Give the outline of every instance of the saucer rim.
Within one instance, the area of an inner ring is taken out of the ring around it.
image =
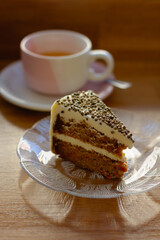
[[[22,61],[20,60],[18,60],[11,63],[4,68],[0,71],[0,96],[4,99],[10,103],[14,105],[25,109],[37,111],[48,112],[50,111],[51,106],[50,104],[31,102],[27,102],[22,98],[19,97],[14,94],[11,94],[11,92],[7,91],[7,87],[9,89],[5,83],[6,81],[5,76],[6,72],[10,71],[12,66],[12,68],[16,68],[18,64],[22,66]],[[44,95],[40,93],[36,92],[34,94],[34,91],[28,88],[29,91],[32,91],[33,94],[45,97],[53,98],[52,99],[53,102],[59,98],[60,98],[64,95],[56,95],[58,96],[50,95]],[[113,93],[114,86],[108,83],[108,87],[109,87],[107,95],[102,97],[101,99],[103,100],[104,99],[111,95],[112,91]],[[24,89],[28,87],[23,84]],[[12,81],[14,79],[13,77]],[[11,80],[10,78],[9,81]],[[82,89],[83,91],[83,88]]]

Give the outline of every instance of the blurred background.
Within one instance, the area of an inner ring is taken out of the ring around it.
[[[148,82],[148,92],[149,90],[153,75],[159,75],[160,69],[160,1],[158,0],[108,0],[23,0],[6,0],[1,2],[0,25],[1,32],[0,43],[0,70],[9,63],[20,58],[19,49],[19,44],[22,38],[28,34],[39,30],[50,29],[67,29],[80,32],[88,36],[92,41],[93,45],[93,49],[99,48],[108,50],[114,56],[116,64],[114,72],[117,78],[134,82],[137,77],[141,78],[141,74],[146,74],[148,80],[146,80],[146,90]],[[149,91],[146,97],[149,98]],[[144,98],[143,104],[146,103]]]
[[[0,26],[1,30],[0,47],[0,55],[4,60],[11,59],[19,59],[19,43],[23,37],[30,33],[40,30],[47,29],[67,29],[80,32],[88,36],[93,41],[93,48],[102,48],[106,49],[112,53],[116,60],[130,60],[160,61],[160,0],[141,0],[137,1],[133,0],[69,0],[6,0],[1,2]]]

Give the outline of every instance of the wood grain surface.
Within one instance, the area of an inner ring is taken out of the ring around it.
[[[36,122],[50,113],[35,112],[17,107],[9,103],[0,97],[0,219],[0,239],[5,240],[29,239],[34,240],[90,239],[129,240],[139,239],[151,240],[160,239],[160,186],[151,191],[141,194],[101,200],[75,197],[65,193],[50,190],[32,180],[21,168],[16,152],[17,143],[26,130]],[[115,67],[114,74],[120,79],[133,82],[133,87],[127,90],[114,89],[113,94],[104,101],[108,106],[126,109],[152,117],[160,122],[160,20],[159,16],[160,8],[160,0],[143,0],[139,1],[115,0],[85,0],[80,1],[66,0],[16,0],[12,1],[6,0],[1,3],[0,26],[1,31],[0,46],[0,70],[10,63],[19,58],[19,41],[27,34],[38,30],[56,28],[75,30],[85,34],[90,37],[93,43],[93,48],[104,48],[111,52],[115,59]]]

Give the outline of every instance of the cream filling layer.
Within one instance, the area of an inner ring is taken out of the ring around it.
[[[54,132],[53,136],[58,139],[66,142],[71,144],[75,146],[81,147],[88,151],[94,151],[107,157],[112,158],[110,159],[123,162],[125,161],[125,156],[123,152],[122,158],[120,158],[116,155],[111,153],[104,149],[96,147],[88,143],[86,143],[74,138],[63,134],[55,133]]]
[[[92,127],[96,129],[98,131],[105,134],[107,136],[112,139],[116,139],[118,142],[119,143],[123,144],[129,148],[131,148],[133,144],[132,141],[122,134],[115,129],[112,128],[106,124],[105,123],[99,124],[99,121],[95,121],[90,115],[84,116],[83,116],[78,112],[76,112],[72,110],[69,111],[67,108],[60,105],[58,105],[57,101],[55,101],[51,109],[51,123],[50,134],[52,137],[53,127],[54,125],[58,114],[62,117],[63,117],[66,122],[70,119],[74,119],[76,123],[77,122],[80,122],[84,120]],[[87,120],[86,121],[86,116],[89,119]]]

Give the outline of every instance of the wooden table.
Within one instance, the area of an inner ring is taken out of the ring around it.
[[[89,199],[77,197],[61,192],[57,192],[44,187],[33,180],[21,169],[16,152],[16,147],[18,142],[24,131],[30,127],[38,120],[48,115],[47,113],[36,112],[22,109],[11,104],[0,98],[0,107],[1,111],[0,116],[0,160],[1,164],[0,173],[0,239],[6,240],[11,239],[32,239],[36,240],[43,239],[57,239],[121,239],[160,239],[160,186],[151,191],[137,195],[132,195],[111,199],[97,200],[99,199]],[[142,62],[117,62],[116,73],[120,79],[128,80],[133,82],[133,87],[127,90],[123,90],[115,89],[112,95],[104,101],[111,107],[115,107],[132,110],[138,113],[143,111],[144,114],[149,114],[160,121],[160,94],[160,85],[159,78],[160,80],[159,64],[155,62],[146,63]],[[8,63],[1,61],[2,67]]]
[[[130,195],[118,198],[101,200],[76,197],[61,192],[57,192],[44,187],[33,180],[21,169],[16,152],[18,142],[24,131],[32,126],[35,122],[48,115],[48,113],[35,112],[17,107],[7,102],[0,97],[0,240],[68,240],[72,239],[77,240],[81,239],[90,240],[104,239],[115,240],[156,240],[160,239],[160,187],[139,195]],[[112,95],[104,101],[108,106],[130,110],[139,114],[149,115],[160,122],[160,20],[159,16],[160,4],[159,0],[143,0],[139,1],[131,0],[83,0],[79,1],[71,0],[32,0],[14,1],[6,0],[1,2],[0,26],[1,30],[0,47],[0,70],[19,57],[19,41],[29,33],[44,29],[68,29],[81,32],[91,38],[94,48],[106,49],[112,53],[116,62],[114,72],[117,78],[133,82],[133,87],[127,90],[114,89]]]

